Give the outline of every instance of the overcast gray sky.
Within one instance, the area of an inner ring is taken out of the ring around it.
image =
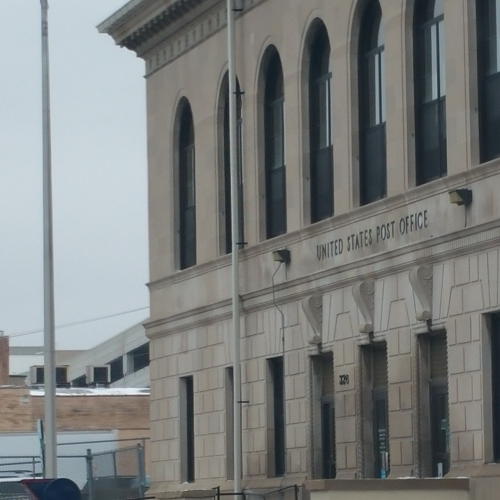
[[[49,0],[49,27],[52,127],[52,147],[56,325],[65,324],[123,312],[148,306],[147,221],[146,138],[144,66],[134,53],[116,46],[110,36],[97,33],[96,26],[126,3],[126,0]],[[11,345],[42,345],[43,333],[19,336],[16,334],[43,328],[42,180],[40,0],[0,0],[0,178],[0,330],[11,336]],[[148,310],[143,310],[113,318],[55,330],[57,349],[87,348],[148,317]]]

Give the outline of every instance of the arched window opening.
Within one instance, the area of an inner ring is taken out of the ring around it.
[[[416,151],[417,161],[416,180],[418,185],[423,184],[446,175],[447,171],[446,116],[446,75],[445,52],[444,15],[442,0],[425,0],[416,2],[414,21],[415,101],[416,131]]]
[[[224,185],[224,219],[225,241],[225,253],[231,253],[232,249],[232,231],[231,190],[231,176],[230,153],[230,139],[229,96],[228,75],[226,74],[223,85],[224,100],[223,119]],[[243,158],[242,149],[242,115],[241,111],[242,103],[241,97],[242,95],[238,80],[236,83],[236,130],[237,150],[236,154],[237,168],[238,202],[239,232],[237,243],[244,243],[244,225],[243,202],[243,186],[242,163]]]
[[[266,203],[266,227],[267,239],[286,233],[286,180],[284,132],[284,97],[283,74],[279,54],[274,50],[269,58],[265,75],[264,108],[265,163]]]
[[[360,200],[362,205],[367,204],[385,197],[387,193],[386,142],[386,107],[384,35],[382,21],[382,13],[378,0],[371,0],[365,10],[362,21],[359,48],[359,68],[360,142]]]
[[[310,170],[311,222],[317,222],[333,215],[333,154],[331,116],[331,82],[330,59],[330,45],[328,35],[325,27],[322,23],[317,29],[310,48],[309,85],[309,114],[310,136]]]
[[[195,188],[195,152],[193,119],[190,105],[186,102],[181,110],[179,128],[178,160],[179,170],[179,212],[180,268],[183,269],[190,267],[196,264],[196,211]]]
[[[500,0],[476,0],[478,44],[478,66],[479,76],[478,80],[480,132],[480,141],[481,161],[485,162],[500,156]]]

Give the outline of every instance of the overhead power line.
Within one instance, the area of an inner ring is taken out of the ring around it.
[[[149,309],[149,306],[141,307],[142,308],[133,309],[121,312],[98,317],[68,323],[56,326],[55,329],[60,329],[83,324],[94,322],[111,318],[144,310]],[[14,337],[26,336],[44,332],[43,328],[39,329],[21,332],[15,333],[7,336]]]

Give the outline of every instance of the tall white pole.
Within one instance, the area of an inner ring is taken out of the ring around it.
[[[239,244],[243,243],[239,241],[239,217],[237,147],[237,139],[236,122],[237,118],[236,107],[236,90],[235,57],[234,47],[235,43],[234,30],[234,11],[233,0],[227,0],[228,67],[229,116],[230,168],[232,253],[232,297],[233,319],[233,351],[234,366],[233,370],[234,394],[233,408],[234,422],[234,485],[235,500],[239,500],[238,495],[242,490],[242,435],[241,412],[241,375],[240,352],[240,314],[239,291]]]
[[[55,333],[53,247],[52,212],[51,159],[50,101],[49,65],[48,26],[48,0],[41,0],[42,73],[43,167],[43,234],[44,296],[44,392],[45,420],[44,425],[45,447],[45,467],[46,477],[57,478],[57,446],[56,423],[56,391],[55,368]]]

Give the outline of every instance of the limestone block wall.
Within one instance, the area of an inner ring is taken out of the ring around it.
[[[409,279],[409,268],[378,276],[360,273],[359,279],[374,277],[373,335],[360,333],[359,324],[363,322],[349,285],[323,293],[321,346],[310,344],[311,326],[301,308],[301,300],[279,301],[279,310],[270,302],[255,311],[243,311],[241,339],[242,359],[243,474],[248,480],[269,477],[270,444],[268,437],[268,359],[282,355],[282,334],[284,325],[287,468],[289,474],[311,477],[314,449],[314,425],[311,387],[312,381],[311,356],[333,351],[334,371],[337,478],[368,477],[373,458],[365,443],[371,432],[371,411],[364,398],[362,353],[373,343],[384,342],[387,350],[389,440],[391,477],[430,476],[430,449],[428,377],[422,370],[423,343],[435,333],[446,332],[448,360],[449,422],[449,444],[452,474],[488,463],[492,460],[491,439],[491,362],[488,314],[500,309],[499,282],[499,251],[495,249],[453,257],[432,263],[432,319],[427,323],[416,319],[418,300]],[[225,368],[232,365],[231,323],[229,319],[209,325],[156,337],[152,341],[152,455],[154,475],[159,481],[178,483],[180,479],[179,406],[179,376],[194,375],[196,479],[219,482],[226,479],[226,445],[231,437],[226,434],[226,405]],[[349,384],[340,384],[341,376],[348,375]],[[314,291],[314,281],[307,285]]]
[[[195,427],[195,468],[199,479],[224,478],[226,469],[225,458],[225,438],[224,368],[228,363],[228,323],[221,323],[152,340],[151,381],[151,425],[152,447],[151,451],[153,476],[160,481],[181,481],[180,460],[180,377],[193,375]]]

